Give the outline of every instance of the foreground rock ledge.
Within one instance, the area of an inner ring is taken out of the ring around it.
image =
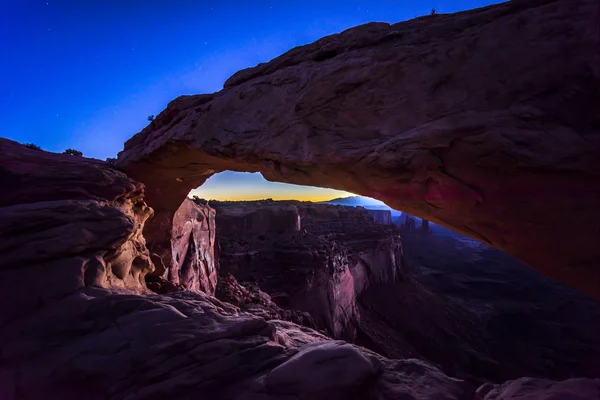
[[[156,217],[146,225],[145,233],[150,247],[168,244],[172,216],[186,195],[212,175],[223,170],[261,172],[268,180],[341,189],[383,200],[388,205],[448,227],[510,253],[547,275],[600,299],[600,85],[598,5],[597,0],[537,0],[509,2],[457,14],[430,16],[396,24],[370,23],[294,49],[269,62],[233,75],[218,94],[177,97],[149,126],[128,141],[116,162],[128,175],[146,184],[148,204],[156,210]]]

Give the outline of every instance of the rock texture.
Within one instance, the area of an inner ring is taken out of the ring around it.
[[[142,232],[145,221],[153,214],[143,201],[143,185],[133,181],[107,163],[74,156],[56,154],[26,148],[18,143],[0,138],[0,177],[3,189],[0,193],[0,303],[11,307],[0,307],[0,326],[23,315],[32,313],[49,302],[59,299],[85,287],[93,286],[131,293],[146,293],[144,276],[153,269]]]
[[[241,281],[252,281],[269,294],[275,303],[284,308],[307,311],[313,317],[318,327],[324,330],[334,337],[355,341],[359,317],[355,298],[371,284],[393,282],[402,278],[402,249],[398,230],[392,225],[383,225],[376,223],[368,211],[360,208],[288,201],[232,202],[218,202],[210,201],[210,205],[216,209],[216,225],[220,246],[220,262],[223,274],[230,273]]]
[[[390,361],[355,346],[332,341],[314,331],[283,321],[266,322],[263,318],[240,312],[233,307],[203,293],[188,291],[159,296],[117,295],[103,289],[87,288],[58,301],[29,317],[0,328],[2,357],[0,394],[7,400],[150,399],[278,400],[283,399],[396,399],[400,393],[413,395],[417,399],[462,399],[476,390],[464,382],[447,377],[438,370],[415,360]],[[361,361],[358,366],[344,361]]]
[[[220,277],[217,287],[215,295],[218,299],[238,307],[242,310],[255,315],[263,317],[266,320],[286,320],[304,326],[315,329],[318,327],[312,317],[306,312],[295,310],[286,310],[276,305],[268,294],[262,291],[256,283],[246,282],[242,286],[231,273]]]
[[[363,348],[331,340],[312,329],[281,320],[266,320],[197,290],[188,290],[162,295],[151,294],[144,286],[144,275],[152,271],[151,258],[140,234],[144,221],[152,212],[143,202],[143,187],[103,162],[27,149],[17,143],[0,139],[0,173],[2,185],[11,189],[0,192],[0,215],[2,258],[0,271],[0,398],[10,400],[200,399],[231,400],[389,400],[402,398],[420,400],[472,400],[476,388],[462,380],[450,377],[428,363],[417,360],[389,360]],[[562,394],[570,398],[591,398],[596,380],[578,379],[526,387],[528,396]],[[512,382],[502,387],[484,386],[479,393],[494,396],[501,391],[511,394]]]
[[[218,270],[218,246],[215,245],[216,241],[215,210],[206,205],[196,204],[187,197],[174,215],[171,241],[172,257],[168,274],[168,280],[174,283],[183,285],[187,289],[200,290],[210,295],[214,295],[217,282]]]
[[[170,219],[184,197],[217,171],[260,171],[268,180],[341,189],[382,200],[391,207],[440,224],[512,254],[548,276],[600,298],[600,212],[600,118],[600,66],[597,0],[534,0],[509,2],[451,15],[435,15],[395,24],[370,23],[292,50],[268,62],[236,73],[217,94],[178,97],[146,128],[128,141],[116,162],[132,177],[146,183],[148,201],[158,216],[147,228],[149,243],[162,241],[167,233],[159,227]],[[558,237],[566,238],[561,246],[555,245]]]

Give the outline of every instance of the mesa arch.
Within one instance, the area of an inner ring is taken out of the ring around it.
[[[150,247],[168,263],[171,217],[184,197],[213,174],[224,170],[261,172],[268,180],[340,189],[382,200],[390,206],[427,219],[506,251],[544,274],[600,299],[600,72],[598,6],[597,0],[535,0],[513,1],[456,14],[430,16],[396,24],[374,23],[360,26],[292,50],[270,61],[234,74],[216,94],[185,96],[175,99],[149,126],[129,140],[118,157],[117,166],[146,185],[147,201],[157,214],[144,230]]]

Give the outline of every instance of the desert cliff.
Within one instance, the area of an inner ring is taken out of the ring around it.
[[[359,315],[356,304],[356,298],[365,288],[375,283],[392,282],[402,278],[402,249],[398,230],[392,225],[385,226],[378,224],[367,210],[360,208],[297,202],[236,202],[226,203],[213,201],[208,204],[216,209],[216,227],[219,240],[221,273],[234,275],[239,281],[254,281],[279,305],[285,308],[305,311],[311,314],[320,328],[326,330],[332,337],[355,341]]]

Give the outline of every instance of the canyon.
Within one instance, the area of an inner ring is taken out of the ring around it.
[[[599,353],[600,241],[600,70],[598,4],[592,0],[517,0],[452,15],[433,15],[395,24],[369,23],[293,49],[278,58],[232,75],[218,93],[179,97],[128,142],[114,163],[43,151],[0,138],[0,379],[0,398],[11,400],[139,399],[310,400],[480,400],[597,399],[600,392]],[[188,194],[214,174],[226,170],[262,173],[269,180],[342,189],[381,200],[391,207],[432,222],[406,231],[387,223],[387,215],[363,209],[297,202],[241,204],[187,199]],[[437,233],[439,225],[477,240]]]
[[[238,280],[256,282],[279,306],[308,312],[330,337],[356,342],[359,314],[357,308],[357,296],[372,285],[380,283],[391,283],[402,279],[402,247],[398,230],[392,225],[383,225],[376,222],[366,209],[291,201],[235,202],[224,203],[212,201],[208,204],[216,210],[216,230],[220,246],[220,272],[235,276]]]
[[[445,373],[478,384],[504,381],[524,375],[563,379],[569,375],[600,377],[600,340],[594,332],[600,331],[600,306],[573,291],[549,281],[503,253],[455,234],[437,230],[435,235],[426,220],[418,226],[413,216],[405,215],[401,220],[407,221],[399,228],[392,224],[390,211],[378,210],[374,213],[361,207],[273,200],[227,202],[207,201],[195,198],[196,202],[216,211],[215,231],[218,238],[220,271],[223,275],[240,281],[242,285],[265,290],[267,297],[289,312],[301,310],[310,315],[310,326],[333,338],[359,344],[388,357],[400,359],[415,358],[435,364]],[[540,293],[540,299],[532,299],[526,292]],[[527,345],[527,357],[520,354]],[[409,250],[405,259],[404,242]]]

